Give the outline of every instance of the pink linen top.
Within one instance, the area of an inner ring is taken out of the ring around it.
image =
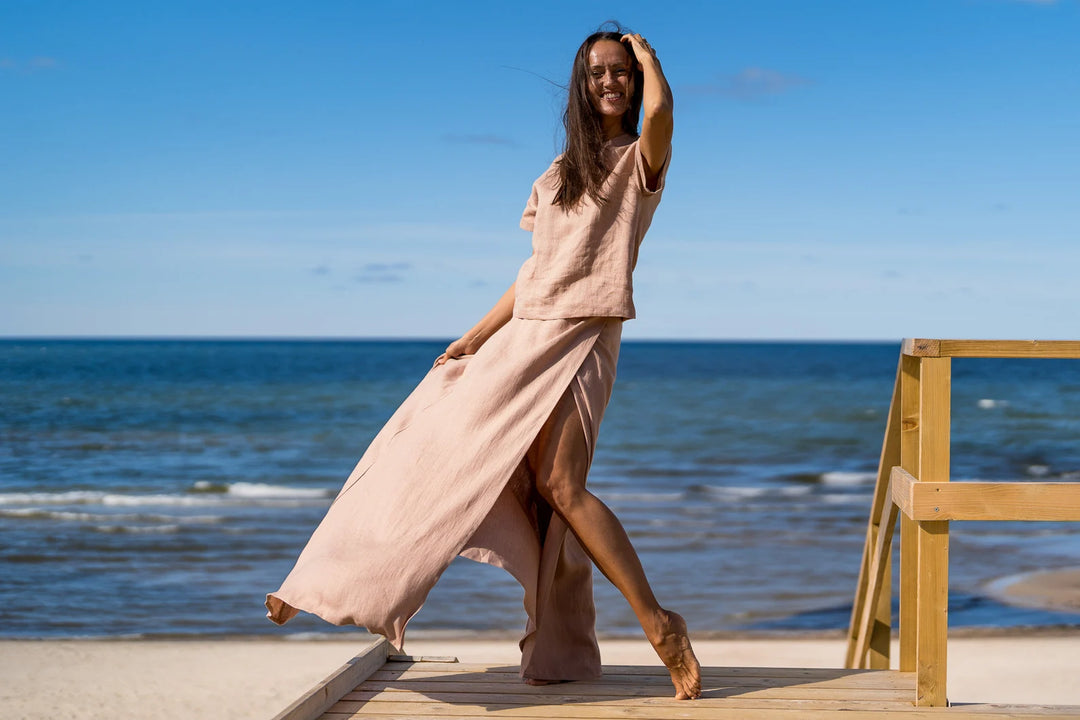
[[[632,272],[637,263],[638,250],[661,198],[671,153],[670,148],[660,171],[655,190],[647,189],[644,162],[635,136],[625,135],[606,142],[604,148],[611,170],[600,191],[608,201],[600,206],[587,194],[577,208],[568,210],[552,203],[558,188],[557,159],[535,182],[520,224],[523,229],[531,231],[533,253],[520,268],[515,287],[514,316],[527,319],[548,319],[607,316],[629,319],[636,317],[632,294]]]

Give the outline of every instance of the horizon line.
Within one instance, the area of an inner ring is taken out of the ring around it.
[[[363,336],[330,335],[325,336],[281,335],[125,335],[121,334],[85,335],[58,334],[54,335],[0,335],[0,342],[35,341],[122,341],[211,342],[216,341],[249,342],[440,342],[457,339],[450,336],[383,336],[379,335]],[[788,343],[811,344],[879,344],[900,343],[904,338],[885,339],[835,338],[795,338],[775,337],[769,338],[729,337],[702,338],[698,337],[634,337],[623,338],[621,342],[722,343],[756,343],[771,344]]]

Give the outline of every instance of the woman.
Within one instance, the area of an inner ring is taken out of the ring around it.
[[[623,321],[634,317],[631,277],[639,246],[659,201],[670,156],[673,98],[654,51],[640,35],[598,31],[586,39],[575,56],[565,114],[565,151],[534,184],[520,225],[533,233],[533,254],[522,267],[514,284],[480,322],[436,359],[432,369],[373,440],[279,591],[267,595],[268,617],[282,624],[302,609],[335,623],[364,625],[402,648],[405,626],[449,563],[458,555],[506,568],[523,586],[529,622],[522,641],[521,676],[532,684],[596,678],[600,673],[589,559],[622,591],[670,674],[679,700],[700,696],[700,670],[682,617],[659,606],[625,530],[613,513],[584,487],[597,432],[612,389]]]

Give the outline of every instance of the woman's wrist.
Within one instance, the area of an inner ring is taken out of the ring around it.
[[[641,65],[642,72],[654,71],[652,72],[662,73],[662,71],[659,59],[655,55],[649,54],[651,55],[645,55],[637,60],[640,65]]]
[[[465,334],[462,339],[465,343],[470,352],[474,352],[490,338],[493,332],[488,330],[486,326],[477,326]]]

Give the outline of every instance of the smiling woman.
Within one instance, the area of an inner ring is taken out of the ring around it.
[[[270,619],[283,624],[302,609],[335,623],[364,625],[402,648],[406,625],[456,555],[506,568],[524,587],[528,624],[522,643],[521,675],[530,685],[595,678],[601,674],[592,591],[592,561],[625,596],[672,678],[677,699],[700,696],[700,670],[682,616],[660,607],[624,527],[608,507],[585,487],[598,432],[614,383],[623,321],[635,317],[631,280],[641,243],[659,203],[670,156],[673,98],[654,51],[641,35],[599,31],[585,39],[574,57],[565,118],[566,150],[534,183],[520,225],[532,234],[533,255],[523,264],[513,285],[479,323],[436,358],[431,370],[371,443],[280,589],[266,597]]]

